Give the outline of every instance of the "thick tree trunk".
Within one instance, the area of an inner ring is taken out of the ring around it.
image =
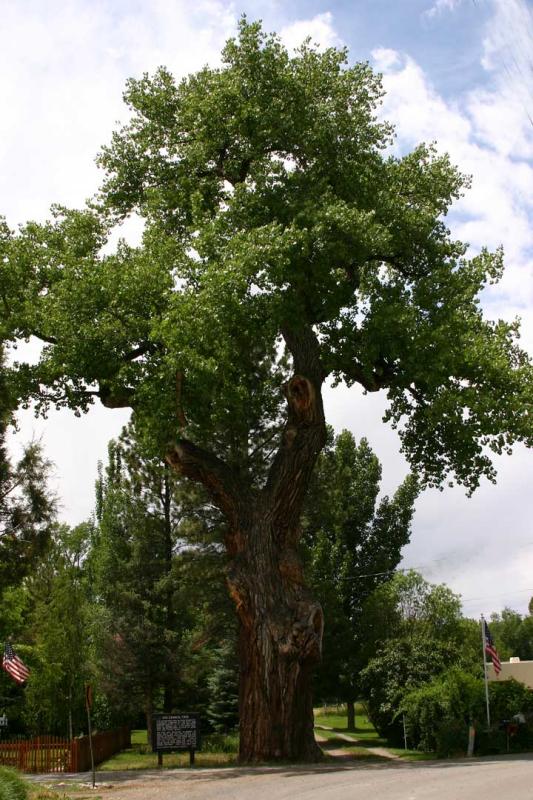
[[[353,700],[347,700],[347,731],[355,731],[355,704]]]
[[[180,473],[203,484],[225,516],[228,524],[226,544],[230,559],[227,580],[240,622],[240,761],[247,762],[276,760],[317,761],[322,755],[314,739],[311,682],[312,669],[320,657],[324,616],[319,604],[314,602],[305,584],[297,549],[300,536],[300,515],[314,465],[327,437],[321,395],[324,373],[320,362],[318,342],[312,328],[282,330],[286,345],[292,356],[295,373],[285,388],[288,409],[287,420],[276,455],[273,459],[265,486],[259,490],[243,484],[240,474],[216,456],[186,439],[180,439],[167,454],[168,463]]]
[[[322,756],[314,738],[312,698],[312,671],[320,657],[323,626],[323,617],[320,605],[314,602],[304,584],[301,564],[294,547],[289,544],[280,547],[279,538],[269,524],[269,514],[260,508],[254,511],[253,527],[245,538],[250,545],[234,559],[228,570],[228,583],[235,602],[240,623],[239,647],[240,653],[240,761],[253,762],[277,760],[316,761]]]

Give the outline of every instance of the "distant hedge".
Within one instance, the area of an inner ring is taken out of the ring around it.
[[[520,712],[527,716],[533,714],[533,691],[514,679],[489,684],[489,693],[491,713],[491,732],[486,731],[486,712],[484,682],[464,671],[454,668],[428,683],[406,694],[395,717],[404,715],[409,747],[435,753],[442,757],[465,753],[467,749],[469,724],[473,723],[476,729],[476,752],[480,754],[491,752],[517,751],[528,749],[533,745],[533,730],[530,723],[513,728],[509,738],[504,723],[509,721]]]

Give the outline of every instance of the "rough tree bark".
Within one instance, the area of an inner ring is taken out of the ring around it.
[[[316,459],[325,442],[326,432],[321,392],[324,377],[318,354],[318,344],[311,329],[297,332],[284,331],[285,342],[293,357],[294,374],[286,386],[287,421],[264,488],[254,491],[244,486],[237,475],[220,459],[186,440],[180,440],[167,455],[168,462],[181,474],[204,484],[227,519],[228,527],[226,546],[230,557],[227,580],[240,623],[240,761],[252,762],[282,759],[316,762],[322,755],[314,738],[311,681],[313,667],[320,660],[323,626],[322,610],[305,585],[298,549],[302,506]]]

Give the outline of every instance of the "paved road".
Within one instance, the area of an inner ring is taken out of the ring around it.
[[[108,784],[97,788],[97,793],[107,800],[226,800],[479,800],[484,797],[503,798],[507,797],[513,800],[533,800],[533,754],[468,760],[409,763],[360,764],[308,767],[268,768],[234,768],[211,770],[167,770],[163,772],[123,773],[98,773],[98,780]]]

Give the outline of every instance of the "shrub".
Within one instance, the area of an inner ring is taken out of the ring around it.
[[[484,692],[483,681],[455,667],[425,685],[406,694],[403,699],[398,715],[405,714],[407,732],[410,746],[426,751],[435,751],[440,755],[446,756],[466,751],[468,739],[468,728],[470,721],[481,718],[484,707]]]
[[[525,686],[524,684],[512,678],[511,679],[499,682],[491,682],[489,685],[489,690],[491,717],[494,723],[510,719],[515,715],[521,712],[525,714],[533,712],[533,691]]]
[[[438,725],[435,736],[435,750],[439,758],[446,758],[466,753],[468,745],[469,725],[465,724],[464,721],[456,719],[447,719]]]
[[[4,767],[0,767],[0,800],[27,800],[28,795],[25,782],[16,770]]]
[[[379,734],[388,739],[390,743],[399,746],[403,745],[403,729],[401,717],[407,696],[421,687],[425,688],[432,677],[442,675],[451,657],[449,644],[415,636],[410,639],[402,640],[390,640],[382,646],[360,675],[362,690],[371,720]],[[416,734],[415,739],[420,739]]]
[[[500,753],[508,750],[516,752],[529,749],[533,744],[533,731],[530,726],[520,725],[507,742],[507,732],[499,727],[505,720],[510,721],[519,711],[527,715],[533,711],[533,692],[524,685],[513,679],[489,683],[489,688],[492,728],[490,732],[486,732],[484,682],[455,667],[430,682],[406,694],[396,714],[396,719],[405,714],[409,746],[426,751],[436,751],[438,755],[445,757],[467,751],[468,727],[472,721],[476,728],[476,752],[480,754]]]

